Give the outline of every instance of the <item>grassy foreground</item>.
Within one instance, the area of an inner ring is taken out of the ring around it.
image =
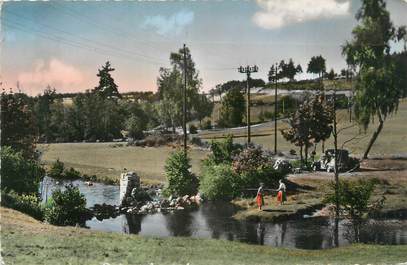
[[[335,249],[311,251],[307,250],[295,250],[252,245],[221,240],[208,240],[185,238],[153,238],[113,233],[96,232],[80,228],[68,227],[57,227],[41,223],[19,212],[5,208],[1,208],[1,227],[2,255],[6,264],[88,264],[204,264],[325,264],[394,264],[406,262],[407,246],[354,245]]]

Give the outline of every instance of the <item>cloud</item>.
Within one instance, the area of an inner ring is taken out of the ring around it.
[[[312,20],[315,20],[323,18],[331,18],[335,16],[343,16],[349,14],[350,8],[350,3],[348,0],[344,1],[330,0],[257,0],[257,4],[261,7],[262,11],[256,12],[253,17],[253,20],[255,24],[262,28],[269,29],[275,29],[283,27],[287,25],[301,23]]]
[[[58,89],[65,88],[72,88],[70,87],[81,85],[84,80],[84,76],[78,69],[71,65],[66,64],[58,59],[52,58],[47,64],[43,61],[38,61],[35,65],[33,70],[28,72],[23,72],[18,75],[18,80],[23,87],[33,87],[35,88],[44,87],[48,84]]]
[[[173,14],[170,16],[165,16],[159,15],[146,17],[141,27],[148,28],[154,28],[157,33],[161,35],[166,35],[170,33],[177,35],[181,33],[185,27],[193,22],[194,18],[194,13],[191,11],[180,11],[180,12]]]

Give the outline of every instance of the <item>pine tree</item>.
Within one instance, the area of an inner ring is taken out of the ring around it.
[[[103,98],[108,99],[112,99],[121,98],[121,96],[119,92],[118,91],[118,87],[115,83],[114,80],[111,75],[110,72],[114,71],[115,69],[111,67],[111,65],[109,61],[107,61],[103,67],[102,65],[102,69],[99,69],[98,72],[97,76],[99,77],[99,84],[96,88],[95,86],[94,92],[99,95]]]

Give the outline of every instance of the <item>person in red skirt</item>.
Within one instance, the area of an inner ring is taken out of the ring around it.
[[[256,197],[256,200],[259,210],[262,210],[262,206],[264,205],[264,184],[262,183],[260,183],[260,187],[258,189]]]
[[[280,178],[279,183],[279,187],[276,191],[278,192],[277,197],[277,201],[281,204],[279,205],[283,205],[286,200],[286,186]]]

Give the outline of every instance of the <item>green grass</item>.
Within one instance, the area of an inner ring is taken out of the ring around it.
[[[133,170],[140,175],[143,182],[148,183],[156,183],[165,181],[164,168],[165,162],[169,154],[176,149],[167,146],[159,147],[129,147],[125,146],[113,147],[118,145],[111,143],[63,143],[59,144],[44,144],[38,145],[38,149],[44,152],[40,160],[48,166],[57,159],[65,163],[65,167],[73,167],[78,170],[83,174],[93,175],[94,174],[99,178],[105,177],[109,179],[118,180],[123,169]],[[195,173],[199,173],[201,160],[205,157],[206,153],[196,149],[192,149],[189,153],[191,158],[192,170]]]
[[[6,264],[85,264],[89,265],[98,264],[185,264],[204,265],[215,264],[231,264],[235,265],[246,264],[254,265],[259,264],[396,264],[406,261],[407,246],[354,245],[326,250],[298,250],[260,246],[222,240],[182,238],[156,238],[91,231],[80,228],[66,227],[62,228],[40,223],[29,217],[13,210],[1,208],[1,223],[2,255]]]
[[[406,132],[407,116],[407,100],[403,100],[400,104],[398,112],[388,117],[384,124],[383,129],[377,140],[373,146],[370,153],[372,155],[386,155],[403,153],[407,153],[407,136]],[[338,111],[338,130],[351,126],[354,126],[340,132],[338,141],[339,147],[349,139],[356,137],[356,139],[344,145],[344,148],[349,150],[355,155],[359,155],[363,154],[373,132],[377,126],[377,122],[370,125],[366,133],[355,123],[349,123],[349,114],[345,109]],[[254,127],[252,129],[253,136],[251,140],[255,143],[260,144],[267,148],[274,149],[274,127],[258,129]],[[286,151],[293,149],[299,152],[299,148],[288,142],[281,136],[280,129],[288,127],[287,123],[280,121],[278,124],[277,138],[278,144],[278,150]],[[211,133],[200,134],[204,139],[219,138],[225,136],[228,132],[218,131]],[[325,144],[325,148],[333,148],[332,136]],[[246,129],[233,132],[239,136],[246,136]],[[245,143],[246,139],[242,137],[235,140],[236,142]],[[266,136],[256,136],[256,134],[269,134]],[[316,150],[321,152],[321,143]]]

